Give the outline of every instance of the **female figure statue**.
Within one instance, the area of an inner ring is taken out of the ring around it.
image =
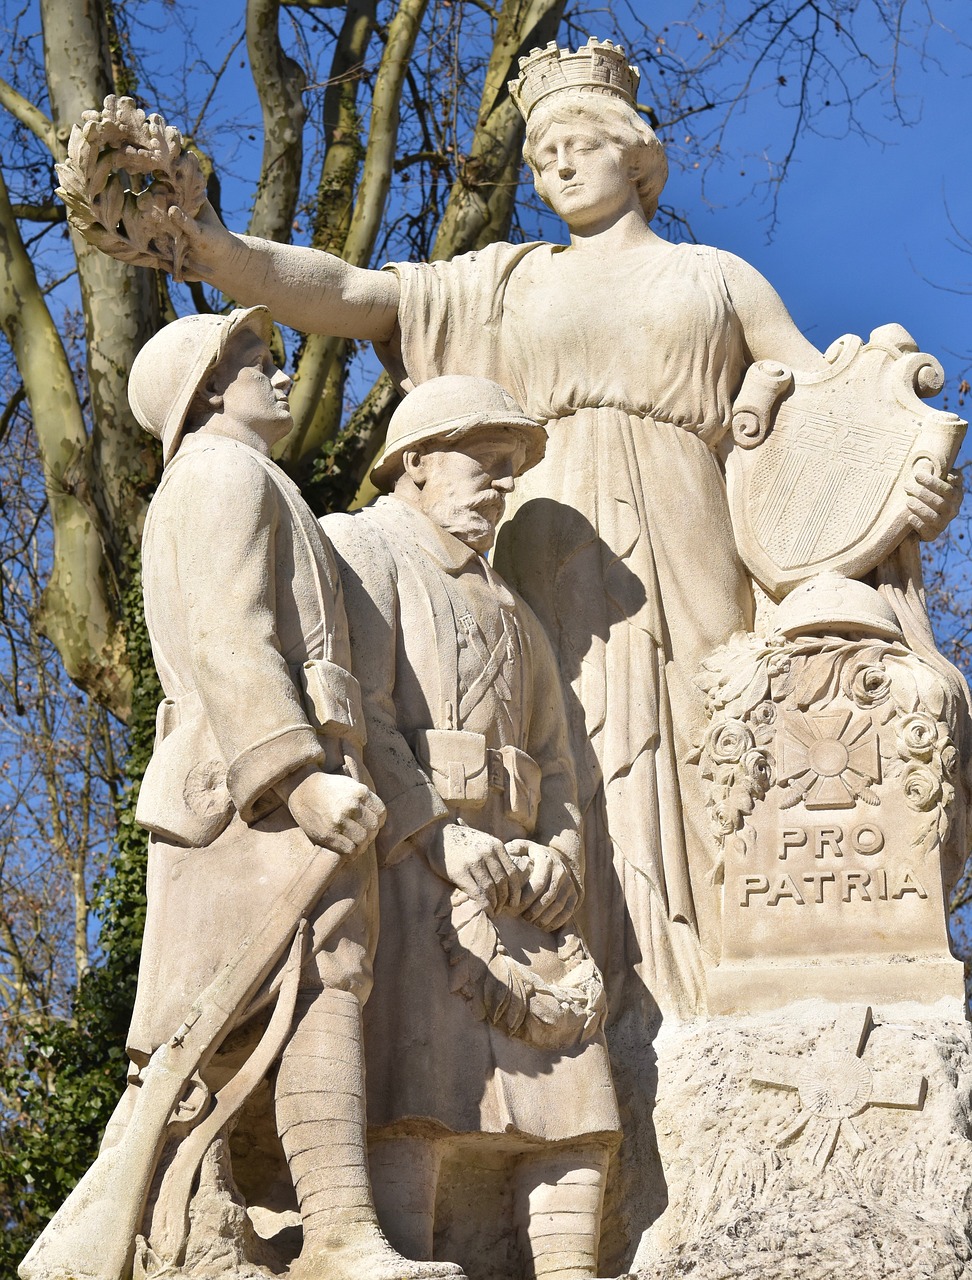
[[[403,388],[446,373],[474,375],[498,381],[548,430],[546,459],[525,477],[498,547],[497,566],[531,603],[552,638],[572,700],[574,742],[580,772],[587,858],[586,934],[606,977],[612,1014],[632,1012],[642,1028],[663,1013],[692,1015],[704,1007],[703,957],[718,955],[718,897],[702,802],[684,760],[701,719],[701,698],[691,682],[699,663],[735,631],[752,628],[753,593],[734,546],[718,449],[729,423],[731,404],[749,364],[767,357],[804,371],[826,368],[822,355],[800,333],[775,291],[755,269],[728,252],[662,240],[649,226],[668,171],[661,144],[633,107],[637,75],[620,48],[593,40],[576,55],[551,46],[528,57],[510,91],[527,121],[525,152],[540,197],[566,222],[570,243],[496,244],[450,261],[361,270],[323,252],[232,235],[207,208],[196,222],[169,211],[191,242],[188,269],[246,304],[263,303],[281,321],[300,330],[371,340]],[[933,530],[949,500],[949,483],[931,478],[915,508],[923,530]]]

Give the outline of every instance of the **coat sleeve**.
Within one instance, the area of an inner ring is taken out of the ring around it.
[[[568,723],[562,682],[553,649],[539,621],[524,601],[518,598],[518,610],[528,651],[532,676],[527,750],[541,768],[541,789],[537,820],[532,839],[558,853],[572,874],[579,890],[583,891],[584,871],[575,765],[570,747]]]
[[[356,515],[330,515],[320,522],[336,553],[342,581],[351,642],[353,671],[361,687],[367,734],[365,759],[377,792],[387,808],[387,819],[375,843],[380,865],[393,865],[412,852],[410,842],[418,833],[447,818],[450,812],[419,763],[399,727],[395,699],[397,646],[399,639],[399,584],[396,563],[382,534],[363,513]]]
[[[241,816],[248,821],[257,798],[299,767],[323,761],[322,744],[309,722],[295,680],[281,652],[277,626],[276,555],[280,516],[289,518],[265,468],[242,449],[215,444],[176,461],[180,469],[175,513],[178,520],[176,581],[183,598],[192,678],[227,768],[227,788]]]

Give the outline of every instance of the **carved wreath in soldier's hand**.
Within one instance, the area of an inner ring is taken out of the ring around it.
[[[56,166],[61,185],[56,191],[68,207],[68,222],[89,242],[117,259],[136,265],[161,267],[180,280],[188,241],[177,225],[166,215],[174,205],[193,218],[206,199],[206,182],[198,161],[182,134],[157,115],[146,115],[131,98],[108,95],[101,111],[86,111],[70,135],[67,160]]]

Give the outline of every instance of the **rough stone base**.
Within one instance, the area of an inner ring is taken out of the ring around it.
[[[894,1280],[965,1280],[972,1272],[968,1242],[958,1220],[946,1221],[907,1210],[903,1205],[889,1207],[881,1198],[838,1195],[823,1201],[813,1192],[786,1189],[771,1206],[754,1207],[732,1221],[712,1227],[649,1273],[656,1280],[678,1280],[690,1276],[695,1280],[727,1280],[738,1277],[784,1280],[844,1280],[855,1277]]]
[[[899,1004],[872,1007],[810,1001],[770,1013],[712,1020],[663,1031],[657,1040],[658,1088],[654,1124],[667,1187],[668,1207],[643,1238],[634,1267],[651,1279],[748,1280],[834,1280],[860,1276],[872,1280],[965,1280],[972,1277],[972,1142],[969,1138],[972,1040],[961,1004],[947,1000],[934,1007]]]

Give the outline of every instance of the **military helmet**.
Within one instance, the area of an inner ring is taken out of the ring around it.
[[[267,307],[258,306],[247,309],[236,309],[227,314],[195,314],[178,319],[165,326],[144,345],[135,358],[129,379],[128,396],[133,413],[143,429],[162,441],[164,463],[168,463],[177,450],[192,401],[208,374],[216,367],[233,335],[241,329],[248,328],[269,345],[274,325]]]
[[[787,638],[813,634],[831,634],[860,633],[889,640],[902,640],[903,636],[898,618],[887,599],[878,591],[864,583],[828,570],[811,578],[792,590],[779,605],[775,622],[776,630]]]
[[[402,456],[408,450],[432,441],[450,444],[475,431],[491,427],[506,428],[525,444],[525,457],[518,474],[537,464],[543,456],[546,444],[546,433],[542,424],[526,415],[514,399],[498,384],[486,378],[463,375],[447,375],[431,379],[410,391],[392,415],[383,452],[371,471],[372,482],[381,491],[388,491],[393,485]]]

